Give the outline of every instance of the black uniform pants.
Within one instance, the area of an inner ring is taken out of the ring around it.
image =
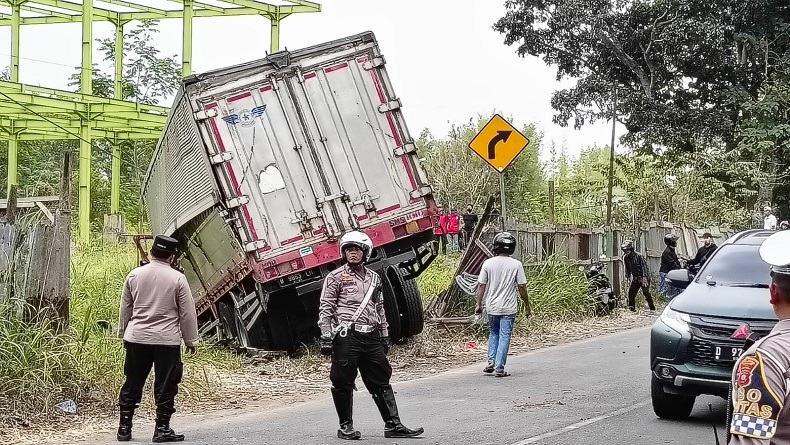
[[[649,289],[649,285],[643,286],[640,278],[634,278],[631,282],[628,292],[628,306],[630,310],[635,310],[635,300],[638,292],[641,289],[650,309],[655,311],[655,306]]]
[[[154,391],[157,415],[169,418],[175,411],[175,397],[178,391],[178,385],[181,381],[183,376],[183,367],[180,346],[138,344],[124,341],[126,356],[124,366],[124,372],[126,379],[121,389],[119,397],[119,406],[121,411],[132,411],[136,409],[142,398],[143,388],[153,365],[155,375],[154,382]]]
[[[333,345],[332,365],[330,371],[330,380],[334,389],[341,392],[351,393],[354,388],[354,384],[358,371],[368,391],[372,394],[376,394],[389,387],[392,370],[384,351],[384,346],[377,334],[365,334],[352,331],[348,331],[347,337],[336,336]]]

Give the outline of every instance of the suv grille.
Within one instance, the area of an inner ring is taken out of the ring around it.
[[[688,362],[695,365],[730,370],[734,364],[734,361],[715,361],[713,349],[716,345],[724,348],[737,347],[743,347],[745,341],[732,339],[732,336],[743,323],[726,319],[692,317],[690,325],[692,329],[692,338],[687,350],[687,356]],[[769,333],[775,322],[757,321],[749,322],[752,331],[763,337]]]

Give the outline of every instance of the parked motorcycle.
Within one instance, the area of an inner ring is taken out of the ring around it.
[[[585,266],[580,264],[579,270],[584,273],[589,282],[589,291],[588,295],[594,306],[596,316],[610,315],[617,305],[617,300],[613,292],[611,284],[609,279],[605,272],[605,264],[601,261],[597,261]],[[607,257],[603,254],[601,260]]]

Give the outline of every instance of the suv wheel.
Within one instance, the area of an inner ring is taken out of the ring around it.
[[[651,377],[651,396],[654,413],[661,419],[679,420],[687,418],[690,414],[694,405],[696,397],[692,396],[680,395],[666,393],[661,382],[654,376]]]

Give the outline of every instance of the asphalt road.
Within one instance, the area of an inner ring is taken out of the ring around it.
[[[360,391],[355,394],[355,427],[363,433],[363,444],[486,444],[509,445],[545,444],[559,445],[674,444],[714,444],[712,421],[722,425],[725,415],[725,401],[714,397],[699,397],[692,416],[688,421],[662,421],[653,414],[649,395],[648,343],[649,329],[643,328],[509,357],[507,368],[513,375],[504,379],[482,374],[483,362],[426,378],[395,384],[402,422],[410,427],[423,426],[426,431],[422,439],[384,439],[383,424],[372,400],[359,380]],[[335,438],[337,423],[330,395],[322,398],[263,412],[230,412],[188,418],[175,417],[172,426],[187,435],[187,444],[331,444],[348,443]],[[147,442],[150,438],[150,425],[135,426],[135,442]],[[114,443],[114,433],[109,433],[95,443]],[[719,426],[718,432],[723,442],[723,429]],[[713,413],[709,413],[708,402],[713,405]]]

